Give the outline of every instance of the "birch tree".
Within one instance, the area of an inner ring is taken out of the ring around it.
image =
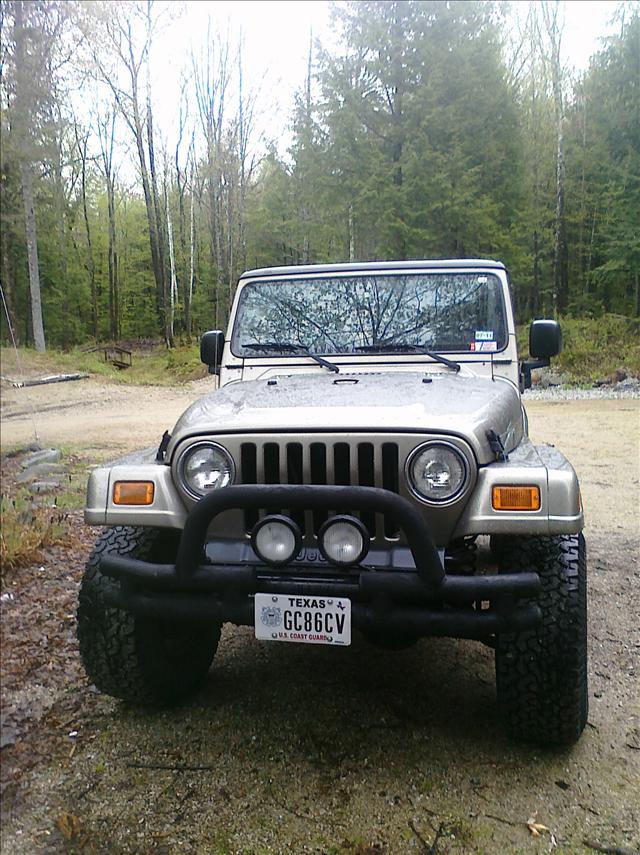
[[[89,162],[88,151],[89,132],[80,129],[77,121],[74,120],[74,134],[77,152],[80,164],[81,198],[87,247],[87,255],[86,268],[89,278],[89,284],[91,299],[91,328],[94,339],[98,340],[98,317],[96,271],[92,235],[88,210],[88,166]]]
[[[37,167],[44,160],[47,138],[53,125],[52,116],[52,62],[64,21],[64,9],[52,2],[26,3],[20,0],[6,4],[11,14],[13,54],[10,68],[11,80],[7,82],[10,95],[10,129],[12,149],[18,163],[24,211],[30,294],[31,318],[34,343],[37,351],[44,352],[46,348],[43,318],[34,189],[34,179]]]
[[[102,115],[97,107],[97,125],[100,148],[102,170],[104,177],[107,196],[108,236],[108,292],[109,314],[109,336],[114,342],[119,338],[120,318],[118,270],[118,254],[116,238],[115,168],[114,163],[114,147],[116,132],[117,109],[115,102],[112,109]]]

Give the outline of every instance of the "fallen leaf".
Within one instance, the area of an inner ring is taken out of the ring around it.
[[[545,825],[537,821],[537,811],[528,818],[526,825],[528,829],[532,836],[537,837],[541,836],[541,832],[547,832],[550,830]]]

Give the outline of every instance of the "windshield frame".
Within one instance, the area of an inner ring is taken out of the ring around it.
[[[236,347],[241,346],[238,322],[245,288],[249,286],[269,286],[289,283],[314,282],[328,280],[378,277],[384,279],[391,279],[399,277],[426,275],[430,277],[458,275],[474,275],[490,277],[497,281],[498,300],[504,323],[504,344],[494,351],[477,351],[465,348],[446,350],[432,348],[437,354],[460,354],[470,357],[472,361],[490,359],[508,349],[510,342],[510,318],[504,290],[505,284],[497,269],[470,267],[468,268],[430,270],[418,269],[349,271],[342,271],[314,273],[310,272],[289,275],[257,276],[253,278],[241,279],[241,287],[236,297],[233,315],[233,325],[229,339],[230,352],[237,360],[259,360],[263,363],[271,364],[284,360],[298,359],[305,354],[292,352],[247,354],[237,351]],[[341,352],[318,350],[313,353],[335,360],[346,359],[350,362],[367,363],[411,358],[412,362],[421,357],[419,350],[399,350],[398,351],[386,350],[366,352],[357,350]],[[431,362],[429,355],[424,354],[425,362]]]

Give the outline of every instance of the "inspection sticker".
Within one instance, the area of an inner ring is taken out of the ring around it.
[[[495,337],[493,330],[476,330],[474,336],[476,341],[493,341]]]
[[[280,641],[312,644],[351,645],[351,602],[348,598],[298,595],[279,595],[256,593],[254,599],[255,637],[262,640]]]
[[[476,341],[470,343],[470,350],[474,352],[482,352],[497,351],[497,342],[493,341]]]

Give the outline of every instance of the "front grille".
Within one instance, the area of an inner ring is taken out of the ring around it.
[[[242,441],[239,450],[239,479],[241,484],[306,484],[380,487],[395,493],[399,493],[399,446],[393,442],[327,442],[271,441]],[[357,513],[348,508],[335,508],[335,513],[351,513],[360,517],[372,539],[396,540],[400,530],[394,520],[372,512]],[[290,515],[300,527],[308,542],[315,536],[329,515],[328,511],[292,511]],[[244,515],[246,531],[252,530],[260,515],[259,511],[246,511]],[[284,507],[280,513],[290,513]]]

